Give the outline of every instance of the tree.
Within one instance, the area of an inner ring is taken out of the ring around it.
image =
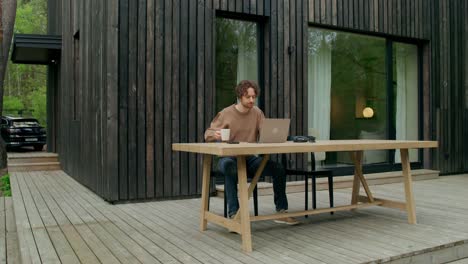
[[[13,34],[13,30],[16,14],[17,0],[0,0],[0,117],[3,111],[3,106],[4,80],[8,58],[10,48]],[[4,141],[0,136],[0,169],[5,169],[7,166],[7,160],[6,147]]]
[[[21,98],[25,107],[30,108],[32,103],[28,99],[33,91],[37,91],[38,89],[46,84],[47,77],[47,67],[43,65],[25,64],[15,64],[10,60],[8,61],[7,70],[4,79],[4,96],[15,96]],[[23,0],[18,0],[14,30],[14,34],[47,34],[47,9],[46,0],[31,0],[27,1]],[[7,110],[4,106],[3,111]]]

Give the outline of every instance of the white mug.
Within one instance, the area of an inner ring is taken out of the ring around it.
[[[221,129],[221,139],[224,143],[225,142],[229,141],[230,137],[230,129]]]

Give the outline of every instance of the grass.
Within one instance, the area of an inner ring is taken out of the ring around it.
[[[4,176],[0,177],[0,190],[4,197],[5,196],[11,196],[10,178],[9,174],[5,174]]]

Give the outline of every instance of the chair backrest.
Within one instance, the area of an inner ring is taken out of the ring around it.
[[[308,135],[310,136],[314,136],[316,139],[320,139],[319,131],[317,129],[313,128],[309,128],[308,131]],[[326,159],[326,155],[325,152],[316,152],[315,155],[315,160],[318,161],[324,161]]]
[[[326,153],[324,152],[315,152],[314,154],[313,152],[308,161],[311,165],[312,170],[315,170],[315,163],[318,162],[320,163],[321,162],[325,161],[326,157]],[[320,139],[320,134],[318,130],[318,129],[313,128],[309,128],[308,131],[308,135],[313,136],[318,140]],[[311,162],[314,160],[316,162]]]

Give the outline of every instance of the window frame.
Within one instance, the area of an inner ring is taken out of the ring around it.
[[[257,106],[264,111],[265,107],[264,86],[265,82],[264,63],[265,54],[264,53],[265,41],[264,37],[267,23],[268,23],[268,18],[264,16],[237,13],[220,10],[215,11],[213,39],[214,41],[213,49],[214,59],[213,63],[214,81],[214,108],[217,104],[216,99],[216,86],[216,38],[217,40],[216,31],[216,19],[218,18],[231,19],[246,22],[253,22],[257,24],[257,57],[258,65],[257,69],[258,75],[258,84],[260,88],[260,95],[258,98],[258,102]]]
[[[382,38],[386,42],[385,53],[386,85],[387,97],[387,105],[388,139],[395,139],[396,135],[395,120],[393,120],[394,100],[393,92],[391,88],[393,84],[393,42],[415,45],[417,48],[417,78],[418,83],[417,87],[418,99],[418,140],[422,140],[424,135],[423,131],[425,114],[423,111],[424,107],[423,102],[424,87],[423,64],[423,49],[426,42],[424,40],[393,36],[377,32],[370,32],[361,30],[340,28],[339,27],[323,25],[314,23],[307,23],[307,31],[311,28],[315,28],[321,30],[327,30],[345,33],[349,33],[367,36]],[[382,164],[363,164],[363,173],[375,173],[387,171],[398,171],[402,170],[401,163],[395,163],[394,156],[396,150],[388,150],[388,163]],[[325,166],[326,169],[332,170],[334,175],[338,176],[354,174],[354,166],[330,167]],[[419,169],[423,168],[424,158],[422,149],[418,149],[418,161],[410,163],[412,169]],[[306,110],[309,111],[309,105]],[[309,56],[308,52],[306,51],[307,56]]]

